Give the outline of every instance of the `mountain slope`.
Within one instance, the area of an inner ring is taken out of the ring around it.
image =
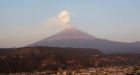
[[[113,41],[102,39],[97,38],[85,32],[83,32],[75,28],[68,28],[70,29],[65,29],[65,30],[54,35],[39,41],[28,46],[44,46],[59,47],[65,47],[80,48],[96,48],[101,50],[102,52],[107,53],[140,53],[140,44],[139,42],[133,43],[129,43],[119,42]]]

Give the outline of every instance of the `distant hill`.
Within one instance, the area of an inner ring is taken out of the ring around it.
[[[38,46],[34,47],[30,47],[16,48],[4,48],[0,49],[0,55],[11,55],[20,54],[25,55],[32,54],[41,55],[45,54],[46,55],[50,54],[59,55],[84,55],[82,56],[86,55],[91,56],[89,55],[97,54],[101,54],[100,50],[96,49],[88,48],[67,48],[53,47],[41,46]]]
[[[29,45],[27,45],[31,47],[36,46],[44,46],[59,47],[65,47],[80,48],[94,48],[99,49],[104,53],[111,53],[115,54],[122,53],[140,53],[140,42],[128,43],[124,42],[120,42],[112,41],[104,39],[96,38],[96,37],[89,34],[85,32],[83,32],[75,28],[67,28],[69,29],[65,29],[65,30],[54,35],[39,41]]]

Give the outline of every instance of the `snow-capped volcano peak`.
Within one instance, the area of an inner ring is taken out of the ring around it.
[[[64,30],[46,39],[50,41],[61,40],[88,40],[95,39],[95,37],[85,32],[83,32],[76,28],[72,27],[68,28],[67,28]]]
[[[97,38],[85,32],[83,32],[78,29],[73,27],[68,27],[70,28],[67,28],[60,32],[56,33],[56,34],[41,40],[37,42],[30,45],[31,46],[46,46],[50,43],[55,42],[59,42],[57,41],[62,42],[67,41],[65,42],[70,41],[82,41],[86,40],[84,41],[89,40],[93,40]]]

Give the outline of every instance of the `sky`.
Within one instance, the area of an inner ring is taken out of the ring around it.
[[[67,16],[71,18],[70,19],[69,25],[70,25],[97,37],[98,38],[107,39],[115,41],[126,42],[131,42],[140,41],[140,0],[0,0],[0,48],[20,47],[25,46],[32,43],[37,41],[54,34],[60,31],[65,28],[61,21],[61,24],[59,20],[59,15],[64,11],[68,12]],[[69,18],[65,19],[63,19],[63,21],[65,20],[69,21]]]

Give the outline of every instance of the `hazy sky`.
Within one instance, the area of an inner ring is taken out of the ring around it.
[[[131,42],[140,41],[140,0],[0,0],[0,47],[17,47],[26,45],[32,43],[41,39],[49,36],[59,31],[62,27],[58,21],[57,22],[57,17],[61,12],[65,10],[69,12],[71,19],[71,20],[70,24],[99,38],[108,39],[116,41]]]

